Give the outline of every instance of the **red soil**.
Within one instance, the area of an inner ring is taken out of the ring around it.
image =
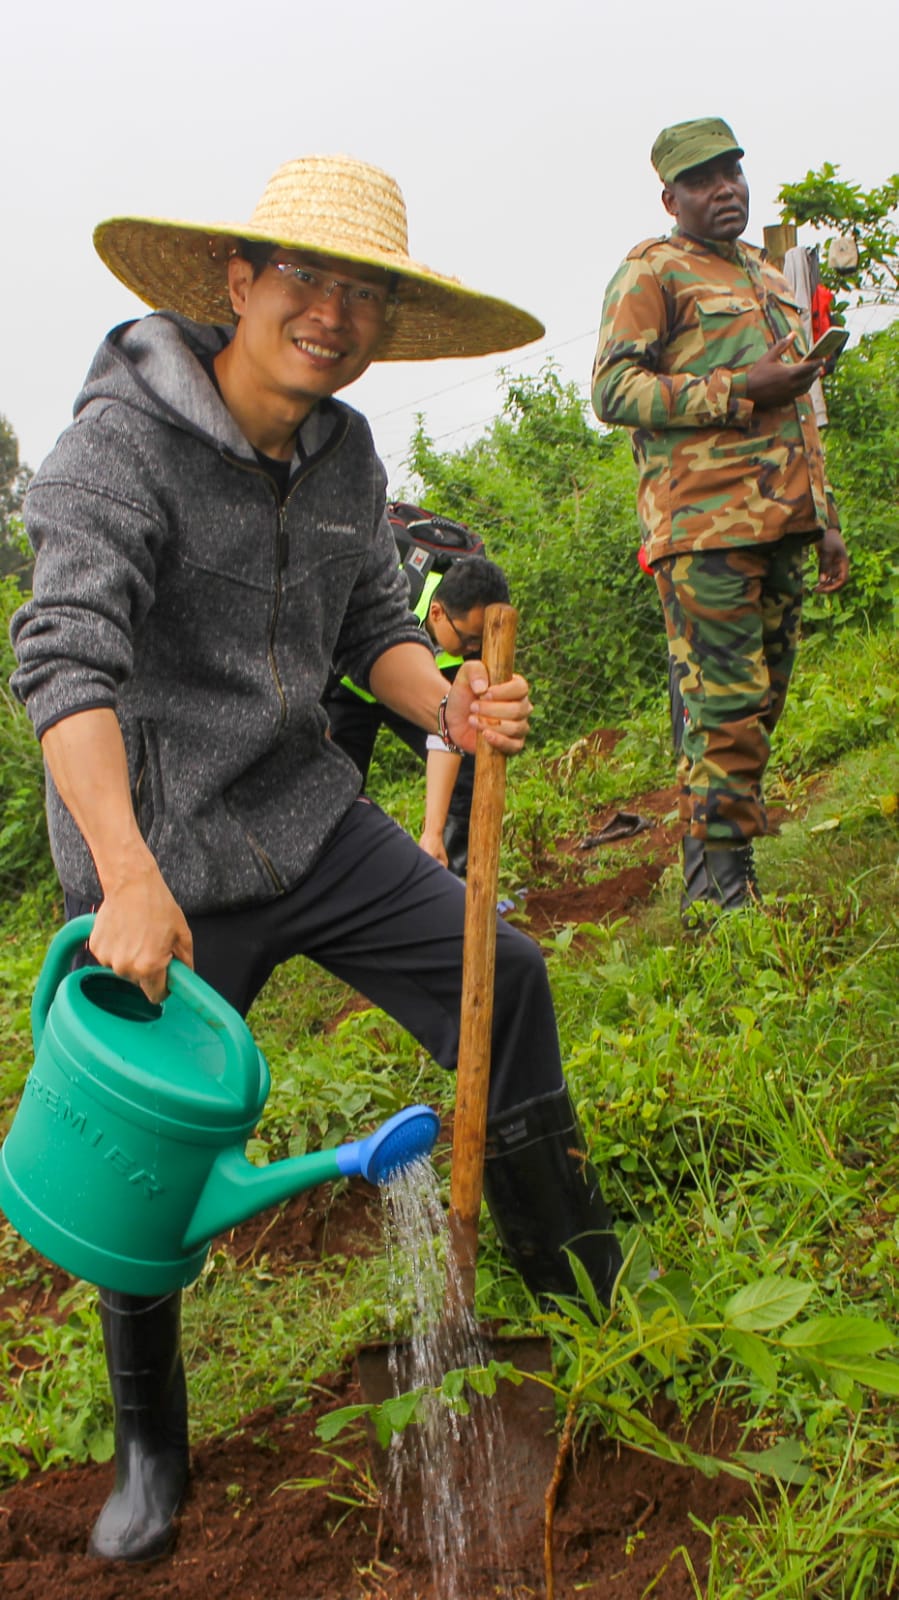
[[[86,1555],[87,1535],[112,1483],[112,1464],[38,1473],[0,1495],[0,1593],[21,1600],[201,1600],[444,1600],[419,1539],[402,1535],[372,1489],[382,1471],[380,1455],[362,1432],[342,1434],[334,1447],[344,1466],[326,1456],[314,1426],[325,1412],[363,1398],[355,1372],[343,1371],[320,1383],[305,1412],[282,1414],[267,1406],[245,1418],[239,1431],[193,1442],[193,1477],[174,1554],[153,1566],[124,1569],[97,1562]],[[661,1462],[593,1435],[567,1466],[559,1491],[552,1545],[557,1600],[582,1594],[638,1600],[657,1573],[665,1572],[657,1591],[666,1600],[693,1600],[685,1557],[702,1573],[708,1542],[696,1526],[741,1509],[747,1489],[725,1473],[713,1478]],[[553,1471],[557,1440],[548,1431],[542,1391],[527,1383],[521,1390],[502,1385],[517,1409],[505,1412],[505,1448],[500,1493],[520,1476],[531,1484],[530,1504],[522,1512],[516,1497],[500,1508],[509,1519],[506,1572],[470,1570],[464,1600],[524,1600],[545,1595],[542,1505]],[[290,1201],[264,1237],[267,1270],[285,1273],[322,1246],[322,1190]],[[328,1208],[328,1254],[378,1248],[380,1204],[361,1182]],[[697,1426],[689,1442],[724,1457],[736,1434],[732,1422],[725,1415]],[[232,1234],[226,1246],[239,1258],[253,1252],[261,1233],[258,1219]],[[333,1471],[331,1491],[292,1488],[297,1480],[327,1477]],[[499,1339],[495,1353],[520,1364],[518,1347]],[[655,1419],[676,1434],[677,1418],[661,1409]],[[415,1528],[415,1490],[406,1490],[406,1509]],[[358,1502],[351,1511],[334,1497],[342,1493]],[[52,1311],[52,1292],[33,1311]]]

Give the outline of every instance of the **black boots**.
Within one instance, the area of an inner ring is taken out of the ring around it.
[[[596,1171],[585,1158],[585,1143],[567,1087],[488,1119],[484,1182],[485,1198],[507,1255],[535,1298],[550,1295],[577,1296],[577,1288],[566,1246],[582,1261],[600,1299],[607,1305],[623,1259],[609,1212],[603,1200]]]
[[[683,838],[683,890],[681,901],[682,914],[695,902],[707,901],[725,910],[733,910],[748,904],[761,904],[761,896],[755,873],[752,843],[719,844],[697,839],[688,834]]]
[[[188,1480],[187,1397],[180,1347],[180,1291],[154,1299],[100,1290],[100,1308],[109,1376],[114,1400],[116,1484],[92,1531],[89,1554],[109,1560],[144,1563],[166,1554],[175,1540],[175,1520]]]

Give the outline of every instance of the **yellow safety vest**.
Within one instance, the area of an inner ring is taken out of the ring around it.
[[[444,575],[432,570],[425,578],[421,594],[412,611],[423,628],[431,600]],[[439,670],[443,671],[461,664],[464,658],[442,650],[436,653],[436,664]],[[342,686],[348,689],[362,699],[370,703],[376,703],[376,697],[360,686],[347,676],[343,676],[340,681]]]

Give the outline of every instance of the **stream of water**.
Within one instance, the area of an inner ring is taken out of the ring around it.
[[[422,1538],[430,1559],[435,1591],[440,1600],[463,1600],[471,1594],[484,1594],[483,1574],[495,1575],[489,1593],[504,1595],[500,1577],[508,1564],[504,1534],[500,1476],[504,1454],[502,1418],[496,1403],[467,1389],[468,1415],[455,1411],[439,1396],[428,1396],[421,1422],[393,1435],[388,1464],[388,1504],[402,1537]],[[430,1160],[421,1160],[396,1173],[382,1191],[389,1278],[389,1304],[392,1334],[390,1365],[395,1392],[438,1387],[447,1371],[488,1365],[491,1356],[470,1311],[462,1305],[446,1215],[441,1203],[437,1176]],[[448,1299],[461,1309],[447,1320],[444,1309]],[[421,1506],[421,1527],[412,1526],[413,1508]]]

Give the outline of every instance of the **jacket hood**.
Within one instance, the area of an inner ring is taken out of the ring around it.
[[[190,431],[215,448],[254,463],[256,454],[226,407],[207,370],[209,362],[231,342],[235,329],[197,323],[172,312],[154,313],[112,328],[96,353],[74,406],[75,420],[82,420],[92,407],[112,402],[125,404],[149,416]],[[310,456],[326,441],[334,425],[335,402],[326,401],[316,407],[302,426],[303,447]]]

